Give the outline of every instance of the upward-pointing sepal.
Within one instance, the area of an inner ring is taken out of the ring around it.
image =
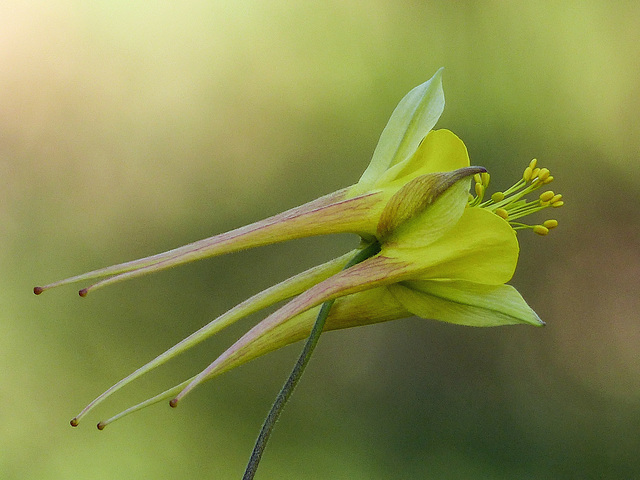
[[[358,182],[358,186],[364,190],[372,188],[379,178],[388,170],[408,159],[413,155],[424,138],[433,128],[444,110],[445,101],[442,85],[442,75],[443,69],[441,67],[431,79],[411,90],[397,105],[382,133],[370,163]]]

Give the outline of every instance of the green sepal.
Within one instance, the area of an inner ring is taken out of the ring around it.
[[[543,327],[544,323],[525,301],[515,288],[509,285],[487,285],[464,281],[408,281],[386,287],[407,310],[420,317],[462,325],[484,327],[519,324],[526,324]]]
[[[364,190],[373,185],[380,176],[390,168],[412,156],[422,140],[432,129],[443,112],[445,103],[442,85],[442,67],[430,80],[414,88],[398,104],[382,133],[370,163],[358,182]]]

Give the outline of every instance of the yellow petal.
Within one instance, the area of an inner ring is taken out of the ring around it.
[[[514,287],[507,285],[486,285],[460,281],[411,281],[390,285],[388,288],[398,301],[414,314],[423,318],[431,319],[469,326],[494,326],[524,323],[542,327],[544,323],[527,304]]]
[[[469,207],[464,212],[456,225],[435,241],[424,247],[417,246],[423,233],[420,229],[407,232],[404,237],[398,237],[393,245],[383,246],[381,255],[412,264],[414,269],[409,279],[434,279],[465,280],[478,283],[498,285],[508,282],[513,275],[517,263],[519,248],[515,234],[507,222],[485,209]]]
[[[462,140],[449,130],[442,129],[432,131],[425,137],[413,155],[404,161],[387,170],[376,182],[375,187],[382,187],[395,183],[405,184],[413,178],[430,173],[447,172],[470,166],[468,152]]]
[[[423,166],[427,170],[425,173],[450,171],[470,166],[468,153],[467,149],[462,140],[451,131],[444,129],[432,131],[424,140],[406,167],[409,168],[412,162]]]

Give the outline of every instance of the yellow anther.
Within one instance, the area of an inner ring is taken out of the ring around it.
[[[482,182],[483,186],[487,187],[489,185],[490,179],[490,174],[487,172],[482,172],[481,175]]]
[[[540,201],[545,202],[550,202],[554,196],[554,192],[552,191],[546,191],[539,196]]]
[[[505,196],[504,193],[500,192],[494,192],[496,193],[492,194],[491,199],[494,202],[499,202],[503,200]]]
[[[470,192],[468,195],[468,203],[471,203],[475,198]]]
[[[542,225],[535,225],[533,228],[533,230],[536,234],[541,235],[543,236],[548,234],[549,233],[549,229],[546,227]]]
[[[508,214],[507,210],[503,208],[499,208],[495,210],[495,214],[496,214],[505,220],[508,220],[509,215]]]
[[[544,168],[540,169],[537,175],[540,181],[543,181],[550,176],[550,172],[547,168]]]
[[[548,168],[537,168],[537,159],[532,159],[523,172],[522,179],[506,190],[493,193],[490,199],[483,201],[483,196],[490,195],[486,192],[490,176],[485,173],[474,175],[476,197],[470,196],[469,205],[487,209],[508,222],[515,232],[524,229],[531,229],[538,235],[547,235],[550,230],[557,227],[558,223],[556,219],[547,220],[539,225],[531,225],[520,223],[519,219],[549,207],[560,207],[564,205],[563,196],[547,189],[536,198],[526,198],[527,195],[537,190],[545,184],[550,183],[553,179]]]

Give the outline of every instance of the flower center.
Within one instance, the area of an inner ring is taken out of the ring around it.
[[[475,185],[475,196],[470,194],[468,203],[470,207],[478,207],[488,209],[507,221],[515,231],[523,229],[531,229],[539,235],[547,235],[550,229],[555,228],[559,223],[554,219],[545,220],[542,224],[530,225],[513,221],[549,207],[556,208],[560,207],[564,204],[561,194],[555,194],[552,190],[547,190],[540,194],[536,200],[530,200],[524,197],[552,182],[554,178],[547,168],[537,168],[537,159],[533,159],[525,169],[522,178],[512,186],[503,192],[495,192],[488,200],[484,200],[485,194],[490,181],[490,175],[486,173],[474,175]]]

